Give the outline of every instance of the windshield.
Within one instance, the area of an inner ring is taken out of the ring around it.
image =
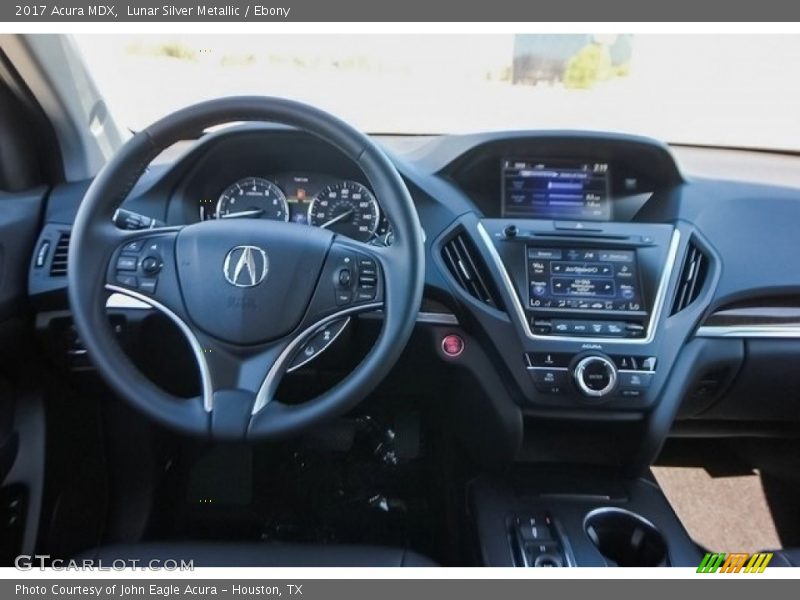
[[[606,130],[648,135],[674,143],[800,150],[800,79],[795,75],[800,61],[800,35],[544,35],[263,35],[80,35],[75,37],[88,67],[119,124],[136,131],[173,110],[204,99],[237,94],[277,95],[307,102],[334,113],[367,132],[409,134],[461,133],[488,130],[560,128]]]

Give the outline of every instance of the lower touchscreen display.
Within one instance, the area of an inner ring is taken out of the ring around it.
[[[617,249],[573,248],[526,246],[529,293],[529,308],[576,310],[641,312],[645,310],[641,290],[635,250]]]
[[[536,218],[573,220],[609,220],[611,216],[609,173],[609,165],[603,162],[557,161],[545,161],[526,159],[502,159],[502,212],[504,216],[523,218]]]

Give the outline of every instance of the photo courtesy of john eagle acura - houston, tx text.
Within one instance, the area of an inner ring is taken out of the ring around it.
[[[287,34],[272,32],[169,33],[165,30],[0,34],[0,564],[29,579],[41,570],[136,568],[179,572],[202,567],[517,567],[521,569],[585,567],[686,567],[687,577],[771,577],[778,567],[800,565],[800,260],[800,137],[797,35],[463,33]],[[168,16],[176,5],[126,7],[136,15]],[[197,4],[190,18],[237,8]],[[288,581],[263,581],[287,595]],[[291,8],[258,7],[279,18]]]

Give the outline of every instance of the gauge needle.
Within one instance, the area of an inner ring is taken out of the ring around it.
[[[345,212],[339,215],[328,221],[320,226],[321,228],[325,228],[344,219],[350,215],[355,211],[351,209],[351,210]]]
[[[248,210],[230,213],[221,214],[221,218],[225,219],[230,218],[238,218],[256,216],[262,215],[264,211],[261,209],[256,209],[252,210]]]

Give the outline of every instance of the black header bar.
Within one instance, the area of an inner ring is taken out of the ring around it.
[[[119,2],[97,3],[84,0],[4,0],[0,5],[0,21],[9,22],[319,22],[692,22],[800,22],[800,3],[783,0],[763,0],[755,1],[676,0],[648,2],[640,0],[517,0],[405,0],[401,1],[353,0],[226,0],[188,0]]]

